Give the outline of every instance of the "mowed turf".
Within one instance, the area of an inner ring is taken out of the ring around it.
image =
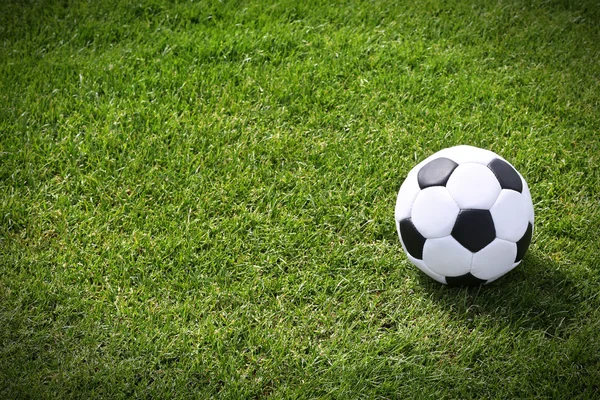
[[[8,1],[0,2],[0,398],[282,398],[591,399],[600,397],[600,5],[593,1],[309,2],[285,1]],[[468,143],[495,151],[513,163],[529,182],[537,215],[531,250],[518,268],[492,285],[469,289],[447,288],[428,278],[407,261],[397,237],[393,218],[396,193],[410,168],[438,149]]]

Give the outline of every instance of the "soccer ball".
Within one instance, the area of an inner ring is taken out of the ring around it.
[[[493,152],[475,147],[463,145],[444,149],[430,156],[411,170],[399,190],[395,210],[396,225],[402,246],[411,262],[436,281],[450,285],[478,285],[494,281],[514,268],[522,261],[531,241],[534,224],[534,210],[528,185],[518,171],[508,162]]]

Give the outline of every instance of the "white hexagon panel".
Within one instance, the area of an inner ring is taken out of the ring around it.
[[[430,239],[425,242],[423,252],[423,260],[426,266],[436,273],[443,276],[460,276],[470,272],[473,257],[473,253],[466,249],[451,236],[440,238]]]
[[[447,184],[447,188],[454,199],[461,209],[489,209],[494,203],[502,190],[500,184],[491,170],[486,166],[480,164],[468,162],[457,167],[450,177]]]
[[[413,205],[414,201],[421,190],[418,184],[416,173],[415,174],[409,175],[403,183],[400,189],[396,204],[395,211],[395,216],[396,222],[406,218],[409,218]]]
[[[521,193],[511,190],[502,190],[498,198],[491,208],[490,212],[493,220],[497,238],[511,241],[515,243],[521,238],[526,231],[529,221],[529,209],[526,197]]]
[[[517,253],[517,248],[516,243],[498,238],[481,250],[473,255],[471,270],[471,274],[480,279],[487,280],[505,273],[512,268],[512,266],[515,261]]]
[[[436,238],[446,236],[450,234],[460,210],[445,187],[435,186],[437,187],[430,187],[420,191],[414,201],[411,214],[414,225],[425,238]]]

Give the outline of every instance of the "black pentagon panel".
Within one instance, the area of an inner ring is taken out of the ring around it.
[[[532,234],[533,228],[531,223],[529,223],[526,231],[522,238],[517,242],[517,254],[514,262],[518,262],[522,260],[530,244],[532,238]]]
[[[488,168],[494,173],[500,184],[503,189],[510,189],[522,193],[523,187],[521,179],[518,173],[511,165],[504,161],[500,159],[496,158],[488,164]]]
[[[442,157],[431,161],[425,165],[419,170],[417,178],[418,178],[418,183],[421,189],[434,186],[445,186],[450,176],[458,164],[447,158]]]
[[[464,247],[474,253],[484,248],[495,239],[496,235],[494,224],[491,214],[488,210],[461,210],[451,233],[452,236]]]
[[[400,231],[403,242],[409,254],[413,257],[420,260],[423,258],[423,249],[426,239],[421,235],[412,222],[410,218],[400,220]]]
[[[480,279],[469,273],[463,275],[454,277],[445,277],[446,281],[449,286],[478,286],[486,283],[486,280]]]

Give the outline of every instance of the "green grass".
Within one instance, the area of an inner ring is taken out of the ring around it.
[[[10,1],[0,3],[0,398],[325,398],[590,399],[600,396],[600,32],[600,4],[590,1],[519,1],[331,2],[133,1]],[[400,247],[393,220],[395,198],[401,182],[415,163],[436,151],[460,143],[492,149],[513,163],[529,181],[536,210],[536,233],[524,263],[500,281],[481,288],[462,289],[442,287],[409,264]]]

